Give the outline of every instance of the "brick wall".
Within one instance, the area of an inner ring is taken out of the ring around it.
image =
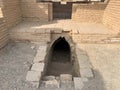
[[[73,4],[72,20],[80,22],[90,22],[101,23],[102,21],[103,16],[105,7],[106,7],[106,4],[105,4],[99,3],[101,4]]]
[[[7,31],[6,25],[4,21],[4,18],[3,18],[2,8],[0,7],[0,48],[4,47],[7,43],[8,42],[8,32]],[[1,6],[1,5],[0,5]]]
[[[20,0],[11,0],[13,1],[9,0],[3,0],[4,10],[3,8],[4,15],[6,22],[6,24],[8,28],[13,26],[20,22],[22,20],[20,6]]]
[[[49,9],[49,5],[51,5],[51,3],[42,3],[38,2],[37,4],[36,0],[21,0],[21,4],[22,14],[24,20],[33,21],[48,21],[49,19],[49,14],[48,16]]]
[[[111,29],[115,30],[116,31],[120,31],[120,0],[110,0],[110,1],[107,6],[105,10],[103,19],[103,23]]]

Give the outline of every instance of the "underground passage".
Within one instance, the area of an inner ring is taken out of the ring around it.
[[[53,44],[51,48],[51,56],[47,69],[47,75],[51,75],[58,76],[61,74],[69,74],[73,75],[74,69],[73,71],[73,66],[71,62],[71,53],[70,46],[66,40],[64,39],[66,38],[61,38],[60,36],[60,38],[56,40]]]

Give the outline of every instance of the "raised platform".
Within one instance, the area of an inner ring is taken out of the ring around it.
[[[114,31],[113,31],[109,29],[103,25],[102,24],[90,23],[77,23],[73,21],[69,20],[54,20],[56,21],[48,22],[22,22],[13,28],[9,30],[9,33],[12,40],[22,40],[35,41],[46,42],[50,41],[51,37],[51,33],[58,34],[59,32],[59,34],[65,31],[72,33],[70,35],[74,38],[72,39],[78,42],[83,42],[85,43],[91,41],[99,41],[100,43],[101,39],[104,40],[105,40],[112,37],[117,37],[118,32]]]

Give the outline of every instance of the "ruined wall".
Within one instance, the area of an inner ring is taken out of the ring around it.
[[[111,29],[115,30],[116,31],[120,31],[120,0],[110,0],[110,1],[107,6],[105,10],[103,19],[103,23]]]
[[[20,6],[20,0],[11,0],[13,1],[9,0],[3,0],[4,9],[3,10],[6,23],[6,24],[8,28],[13,26],[20,22],[22,20]]]
[[[49,14],[48,16],[49,9],[49,5],[50,7],[51,3],[42,3],[38,2],[37,4],[36,0],[21,0],[21,4],[22,14],[24,20],[33,21],[48,21],[49,19]]]
[[[78,3],[74,4],[73,5],[72,20],[79,22],[86,22],[101,23],[102,22],[103,14],[104,14],[104,10],[106,6],[106,4],[101,4],[103,3],[97,4],[76,4]]]

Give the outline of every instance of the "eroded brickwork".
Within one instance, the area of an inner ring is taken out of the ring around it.
[[[104,13],[104,10],[106,6],[106,4],[73,4],[72,20],[79,22],[88,22],[97,23],[101,23],[102,22],[102,18]]]
[[[22,20],[21,12],[20,7],[20,0],[11,0],[13,1],[9,0],[3,0],[3,6],[4,4],[3,10],[6,23],[7,27],[9,28],[16,25],[18,23]]]
[[[8,40],[8,34],[7,30],[4,19],[2,9],[2,1],[0,1],[0,48],[1,48],[7,44]]]
[[[49,18],[48,13],[49,9],[48,11],[50,3],[37,3],[36,0],[21,0],[21,6],[23,19],[29,21],[48,21]]]
[[[110,0],[104,12],[103,23],[111,29],[115,30],[116,31],[120,31],[120,0]]]

